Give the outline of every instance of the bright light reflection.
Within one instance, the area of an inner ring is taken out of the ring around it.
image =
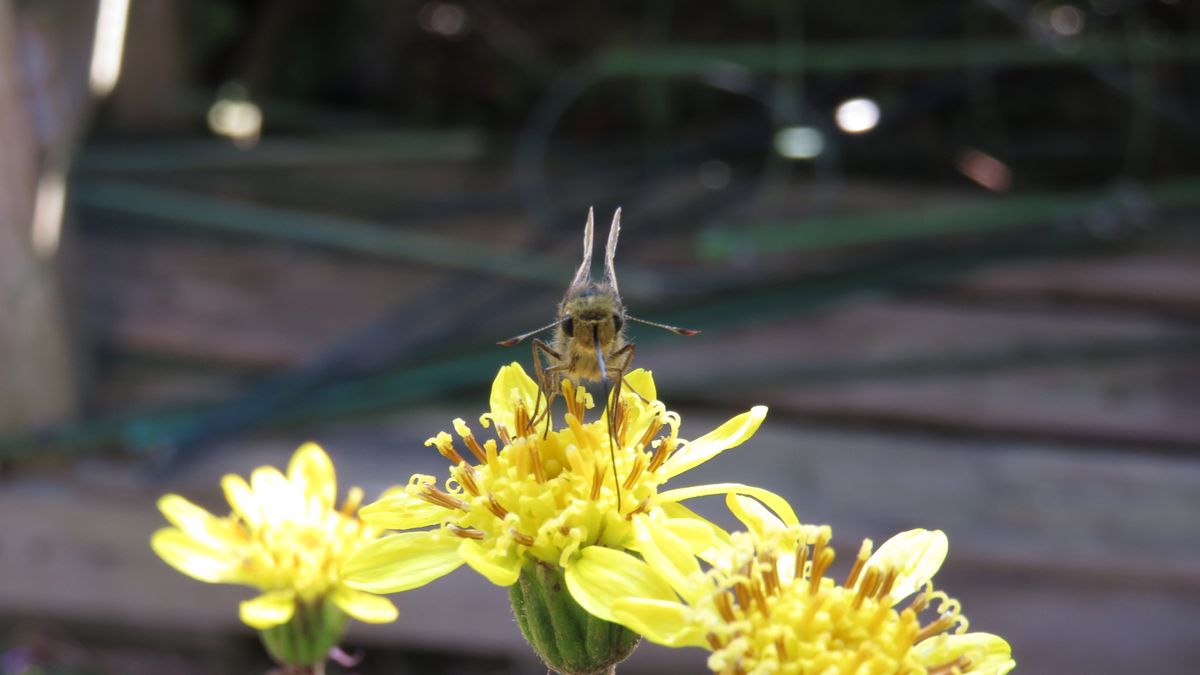
[[[1049,21],[1051,28],[1060,35],[1067,36],[1076,36],[1083,30],[1085,22],[1085,16],[1080,9],[1072,5],[1061,5],[1056,7],[1050,12]]]
[[[957,165],[959,170],[967,177],[983,187],[996,192],[1002,192],[1008,190],[1012,182],[1012,174],[1010,169],[1000,160],[974,148],[970,148],[960,154]]]
[[[791,159],[811,159],[817,157],[824,149],[825,144],[823,136],[820,131],[812,127],[800,126],[781,128],[776,134],[774,140],[774,146],[777,152],[784,157]]]
[[[61,172],[51,171],[42,176],[37,185],[31,238],[34,251],[41,258],[50,258],[57,252],[61,238],[62,224],[65,201],[65,178]]]
[[[95,96],[104,96],[111,92],[117,83],[120,74],[128,15],[129,0],[100,0],[97,16],[89,76],[89,88]]]
[[[216,134],[230,138],[239,147],[251,147],[256,144],[260,136],[262,123],[262,114],[259,106],[249,101],[224,98],[215,102],[208,111],[207,119],[210,129]]]
[[[839,128],[848,133],[856,134],[866,132],[872,129],[877,125],[880,118],[880,110],[878,106],[873,100],[866,98],[855,98],[842,102],[836,110],[835,119]]]
[[[447,37],[454,37],[463,31],[466,25],[467,16],[465,11],[460,5],[449,2],[430,2],[421,7],[418,14],[419,23],[424,30]]]

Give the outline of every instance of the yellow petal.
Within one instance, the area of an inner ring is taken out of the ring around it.
[[[436,530],[393,534],[369,543],[354,554],[342,567],[341,576],[348,586],[374,593],[389,593],[405,591],[422,586],[453,571],[463,563],[457,552],[459,539]]]
[[[717,558],[717,554],[730,546],[731,539],[728,532],[678,502],[662,504],[659,508],[669,517],[667,524],[676,535],[687,542],[692,553],[710,564]]]
[[[289,589],[264,593],[250,600],[241,602],[239,608],[239,614],[242,621],[255,629],[264,630],[285,623],[291,619],[295,611],[295,592]]]
[[[171,523],[190,537],[207,546],[218,549],[236,547],[239,543],[237,526],[230,520],[217,517],[186,499],[178,495],[168,494],[158,500],[158,508]]]
[[[379,500],[360,509],[359,516],[364,522],[377,527],[400,530],[420,528],[438,523],[451,512],[443,507],[429,503],[402,490],[389,492]]]
[[[622,376],[623,384],[623,389],[628,388],[639,395],[644,399],[648,401],[653,401],[657,400],[657,395],[656,386],[650,371],[642,368],[637,368]]]
[[[708,434],[685,445],[665,462],[662,470],[667,478],[673,477],[699,465],[724,451],[738,446],[751,437],[757,430],[765,418],[767,411],[767,406],[756,406],[750,410],[732,419]]]
[[[669,647],[708,646],[702,629],[689,623],[690,610],[687,606],[677,602],[627,597],[618,599],[613,602],[613,614],[617,622],[655,642]]]
[[[520,561],[514,557],[504,557],[495,555],[473,540],[464,540],[458,549],[458,554],[470,567],[493,583],[500,586],[510,586],[517,581],[520,571]]]
[[[738,494],[751,496],[763,503],[778,515],[785,525],[798,525],[799,521],[790,505],[781,497],[765,489],[734,483],[722,483],[673,489],[658,494],[656,498],[659,503],[677,502],[698,497],[720,494]]]
[[[966,673],[985,675],[1004,675],[1015,667],[1015,662],[1011,657],[1011,648],[1005,640],[998,636],[986,633],[969,633],[958,635],[941,635],[922,641],[913,647],[913,653],[920,663],[930,668],[953,662],[963,655],[971,661]]]
[[[754,534],[759,541],[769,541],[772,534],[776,533],[787,528],[782,520],[760,502],[753,498],[729,492],[726,497],[726,503],[731,512],[736,517]]]
[[[705,589],[697,586],[694,579],[700,575],[700,567],[687,542],[674,534],[660,518],[654,519],[658,522],[651,523],[652,518],[645,515],[633,518],[633,528],[639,551],[646,562],[671,585],[674,590],[689,603],[694,602]]]
[[[388,598],[343,586],[341,586],[332,595],[331,599],[338,607],[348,615],[366,623],[390,623],[398,617],[398,612],[394,604]]]
[[[893,536],[876,550],[867,561],[865,568],[895,568],[899,574],[889,595],[891,603],[895,604],[920,588],[933,577],[945,559],[948,552],[948,540],[945,534],[939,530],[930,531],[922,529],[913,529]]]
[[[255,500],[262,512],[265,521],[269,523],[281,523],[297,519],[304,513],[305,505],[303,495],[296,490],[278,470],[270,466],[263,466],[252,471],[250,484]]]
[[[260,526],[263,521],[263,514],[250,487],[243,478],[234,474],[226,474],[220,482],[227,500],[235,514],[253,528]]]
[[[580,554],[564,572],[568,589],[572,596],[586,611],[599,618],[612,622],[616,620],[612,610],[614,601],[620,598],[633,598],[677,602],[677,598],[667,583],[645,562],[625,552],[599,546],[590,546],[583,549]]]
[[[512,430],[515,411],[514,397],[523,401],[527,411],[532,414],[540,394],[540,387],[525,372],[519,363],[515,362],[501,368],[493,383],[490,399],[491,416],[497,422],[503,424]]]
[[[295,488],[309,499],[316,499],[319,505],[319,511],[327,511],[335,508],[336,498],[336,476],[333,463],[323,449],[318,444],[309,442],[303,445],[295,452],[288,465],[288,479]]]
[[[210,583],[233,582],[238,581],[240,569],[239,560],[235,553],[227,549],[216,549],[195,540],[176,528],[170,527],[158,530],[151,538],[151,547],[165,562],[180,572],[197,580]]]

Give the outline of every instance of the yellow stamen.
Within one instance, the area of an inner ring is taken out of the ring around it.
[[[943,633],[956,623],[956,617],[948,615],[939,618],[921,628],[916,637],[916,642],[920,642],[933,636]]]
[[[898,577],[898,571],[894,568],[889,568],[887,571],[876,597],[881,599],[887,597],[891,591]]]
[[[457,432],[463,440],[471,452],[480,463],[486,463],[486,454],[474,436],[473,433],[463,420],[456,418],[453,422]]]
[[[879,573],[877,569],[873,568],[867,571],[855,595],[852,605],[854,609],[859,609],[867,597],[873,597],[876,589],[879,583]]]
[[[656,416],[651,422],[637,444],[643,448],[647,447],[650,442],[658,433],[661,429],[664,423],[660,416]]]
[[[357,511],[361,504],[364,497],[364,492],[361,488],[354,486],[349,489],[340,513],[349,518],[354,518]]]
[[[971,665],[970,659],[965,656],[961,656],[951,662],[932,667],[927,670],[927,675],[957,675],[963,673],[969,672]]]
[[[593,477],[590,494],[590,498],[593,502],[599,499],[605,476],[607,472],[607,466],[597,462],[594,466]]]
[[[530,424],[531,420],[523,400],[518,399],[515,406],[514,425],[519,436],[528,436],[531,432],[531,428]]]
[[[500,519],[503,519],[510,513],[499,503],[494,495],[489,495],[487,505],[489,510]]]
[[[541,458],[541,454],[536,444],[528,444],[528,451],[532,468],[533,474],[538,483],[546,483],[546,475]]]
[[[469,504],[463,500],[430,485],[426,484],[422,485],[418,493],[418,497],[430,503],[449,509],[465,511],[469,511]]]
[[[721,616],[727,623],[731,623],[735,621],[736,617],[734,613],[732,597],[728,591],[722,591],[714,597],[715,604]]]
[[[484,538],[484,534],[482,531],[472,528],[467,528],[452,524],[447,524],[446,529],[452,534],[459,537],[476,540],[480,540]]]
[[[657,471],[673,453],[677,444],[676,440],[673,436],[669,436],[661,440],[656,448],[652,459],[648,469],[652,472]]]
[[[509,530],[509,533],[515,541],[525,546],[533,546],[535,542],[535,539],[529,535],[513,528]]]
[[[813,564],[809,580],[809,590],[810,594],[815,594],[819,588],[825,572],[832,564],[835,558],[835,550],[828,548],[822,548],[819,554],[814,550],[814,555]],[[818,538],[818,546],[822,543]]]
[[[455,465],[463,463],[463,459],[453,446],[453,442],[449,434],[442,432],[437,436],[426,441],[426,445],[433,445],[441,455],[447,459]]]
[[[866,562],[870,556],[872,548],[872,543],[870,539],[865,539],[861,546],[857,557],[850,572],[848,574],[844,585],[849,588],[854,586]]]
[[[635,458],[633,467],[631,469],[629,474],[621,485],[627,490],[632,490],[637,483],[645,467],[645,459],[643,455],[639,454]]]
[[[808,552],[808,546],[804,541],[800,541],[796,552],[795,569],[795,575],[794,580],[797,582],[804,580],[808,573],[806,569]]]
[[[477,482],[474,468],[470,465],[464,463],[458,467],[452,473],[463,488],[473,496],[478,496],[480,492]]]

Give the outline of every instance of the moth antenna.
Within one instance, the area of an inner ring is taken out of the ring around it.
[[[616,250],[620,229],[621,208],[619,206],[614,213],[607,240],[605,256],[605,269],[604,273],[606,282],[619,297],[615,267],[615,258]]]
[[[513,346],[534,335],[559,325],[563,320],[561,318],[547,325],[529,332],[504,340],[497,342],[498,345],[508,347]]]
[[[627,320],[666,330],[682,336],[693,336],[702,332],[697,329],[692,329],[668,325],[639,318],[628,315],[625,316]]]
[[[583,250],[583,259],[572,280],[571,287],[587,284],[590,280],[591,274],[592,255],[594,234],[594,219],[593,208],[589,207],[588,217],[585,227]]]

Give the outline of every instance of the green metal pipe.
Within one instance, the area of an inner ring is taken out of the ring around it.
[[[717,65],[733,65],[752,72],[782,74],[794,72],[827,73],[857,72],[878,69],[894,72],[905,70],[957,70],[967,68],[991,68],[1095,64],[1139,64],[1149,62],[1200,62],[1200,40],[1162,35],[1130,42],[1123,36],[1100,36],[1056,42],[1036,42],[1030,39],[980,40],[820,42],[731,45],[677,45],[658,47],[622,47],[603,52],[598,59],[598,69],[603,75],[639,77],[671,77],[701,73]]]
[[[1023,228],[1043,223],[1077,221],[1097,209],[1109,208],[1116,211],[1127,208],[1172,208],[1200,205],[1200,178],[1193,177],[1146,185],[1125,195],[1114,191],[1048,192],[999,196],[902,211],[798,219],[793,222],[753,222],[699,232],[695,244],[697,252],[705,258],[722,258],[749,252],[782,252],[917,240],[946,235],[966,235]]]
[[[122,181],[80,181],[71,185],[71,201],[81,207],[152,220],[160,226],[182,226],[206,231],[289,241],[373,256],[392,258],[425,265],[487,273],[499,277],[562,286],[570,279],[572,268],[558,259],[527,253],[502,251],[480,243],[347,217],[242,202]]]

